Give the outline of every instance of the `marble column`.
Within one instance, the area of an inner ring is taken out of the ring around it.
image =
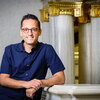
[[[84,24],[80,24],[79,27],[79,83],[91,83],[91,23],[88,23]]]
[[[52,45],[56,51],[56,32],[55,25],[56,25],[55,21],[56,17],[52,16],[50,16],[49,18],[49,22],[50,32],[49,30],[50,34],[50,44],[52,44]]]
[[[79,55],[80,53],[79,60],[80,64],[79,67],[80,65],[79,70],[80,68],[79,75],[79,79],[80,83],[93,84],[100,84],[100,19],[99,17],[97,18],[91,18],[91,23],[84,24],[79,26],[80,31],[79,32]]]
[[[49,22],[43,22],[41,23],[42,33],[40,38],[40,42],[41,41],[45,43],[50,43],[50,39],[49,26]]]
[[[56,50],[64,65],[66,69],[65,71],[66,79],[66,83],[70,83],[68,84],[74,83],[74,61],[73,63],[74,59],[73,57],[74,53],[74,32],[73,28],[74,30],[73,21],[73,17],[69,15],[60,15],[58,16],[53,17],[55,18],[50,17],[50,22],[51,26],[50,28],[51,32],[50,35],[51,33],[53,37],[51,37],[51,40],[54,45],[54,47]]]
[[[91,51],[92,49],[91,54],[92,58],[91,59],[92,67],[91,65],[92,73],[91,75],[92,77],[91,83],[94,84],[100,84],[100,17],[96,18],[98,17],[94,18],[91,18],[91,22],[92,36],[92,42]]]
[[[49,28],[50,30],[49,23],[50,22],[43,22],[41,23],[42,33],[40,38],[40,42],[41,41],[44,43],[51,44],[50,41],[50,32]],[[46,78],[48,78],[52,76],[52,75],[50,70],[49,68],[46,76]]]

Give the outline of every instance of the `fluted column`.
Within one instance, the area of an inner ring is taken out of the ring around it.
[[[50,17],[51,21],[50,19],[51,23],[50,21],[51,30],[50,28],[51,32],[50,35],[51,33],[53,37],[51,37],[52,42],[54,45],[57,52],[63,63],[66,68],[65,72],[66,78],[66,83],[74,83],[74,64],[73,66],[74,62],[72,61],[74,61],[73,57],[74,51],[74,37],[73,18],[71,15],[61,15],[57,16],[53,17],[55,18]]]
[[[52,16],[50,16],[49,18],[49,22],[50,32],[49,30],[50,34],[50,44],[52,44],[52,45],[56,51],[56,31],[55,27],[56,25],[55,21],[56,17]]]
[[[91,23],[87,23],[87,24],[80,25],[79,30],[80,28],[79,35],[79,56],[80,54],[79,59],[80,64],[79,67],[80,67],[79,70],[80,68],[79,75],[79,79],[80,83],[93,84],[100,84],[100,73],[99,75],[100,71],[100,19],[99,17],[97,18],[91,18]]]
[[[100,17],[96,18],[91,18],[91,22],[92,26],[91,24],[92,34],[92,43],[91,50],[92,48],[91,54],[92,58],[91,59],[92,65],[92,69],[91,67],[92,71],[92,75],[91,73],[92,77],[91,83],[96,84],[100,84]]]
[[[50,43],[50,39],[49,26],[49,22],[42,22],[41,26],[42,24],[41,28],[42,26],[42,33],[41,38],[40,38],[42,42],[46,43]]]
[[[91,23],[88,23],[84,24],[80,24],[79,27],[79,83],[88,83],[86,84],[91,83],[91,72],[92,74],[91,67]]]
[[[40,42],[41,41],[44,43],[51,44],[50,41],[50,31],[49,22],[42,22],[41,25],[42,30],[42,34],[40,38]],[[49,68],[46,76],[46,78],[52,77],[50,76],[52,75],[51,72]]]

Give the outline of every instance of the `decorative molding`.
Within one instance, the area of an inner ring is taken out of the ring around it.
[[[80,16],[82,17],[78,17],[78,23],[86,23],[90,22],[90,18],[87,16]]]
[[[72,2],[50,2],[48,3],[49,11],[49,15],[52,16],[65,15],[74,15],[74,9],[76,5],[76,3]],[[77,14],[78,11],[79,12],[81,4],[81,2],[77,2],[77,6],[78,4],[77,9],[75,14]],[[80,13],[78,13],[78,14],[79,14]]]
[[[76,17],[82,16],[83,14],[82,7],[81,9],[82,3],[83,2],[48,2],[48,5],[42,9],[40,10],[41,20],[42,22],[47,21],[49,21],[49,16],[53,16],[64,15],[72,15]]]
[[[44,8],[40,10],[40,17],[41,15],[40,20],[43,22],[48,22],[49,20],[48,8]]]
[[[89,12],[90,8],[90,5],[89,4],[83,3],[82,7],[81,7],[83,14],[83,16],[79,16],[78,19],[78,23],[86,23],[90,22],[90,14],[89,16],[90,12],[89,14],[90,10]]]
[[[91,4],[90,15],[92,17],[100,17],[100,3],[94,3],[96,4]]]
[[[90,17],[100,17],[100,3],[91,4],[87,4],[82,2],[48,2],[48,5],[42,9],[40,10],[41,20],[42,22],[46,22],[44,21],[48,22],[49,20],[49,16],[53,16],[66,15],[71,15],[75,17],[78,17],[78,22],[81,23],[86,23],[90,21]]]

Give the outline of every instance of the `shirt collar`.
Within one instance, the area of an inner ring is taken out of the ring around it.
[[[18,44],[16,49],[19,51],[24,51],[23,43],[24,41],[22,39],[21,43]]]
[[[23,46],[24,40],[22,40],[21,43],[18,44],[17,49],[19,51],[25,51]],[[32,48],[32,52],[34,50],[39,46],[39,42],[37,42],[37,44]]]

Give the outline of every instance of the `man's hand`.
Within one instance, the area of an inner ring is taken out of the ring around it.
[[[37,91],[42,85],[42,81],[37,79],[35,79],[25,82],[24,86],[27,90],[27,88],[30,89],[28,88],[33,88]]]
[[[32,99],[33,99],[33,95],[34,96],[36,91],[42,86],[42,84],[41,80],[36,79],[32,79],[34,80],[28,81],[26,85],[27,85],[26,92],[26,96]]]
[[[34,88],[28,88],[30,89],[26,89],[26,96],[32,99],[33,99],[34,96],[36,91]]]

